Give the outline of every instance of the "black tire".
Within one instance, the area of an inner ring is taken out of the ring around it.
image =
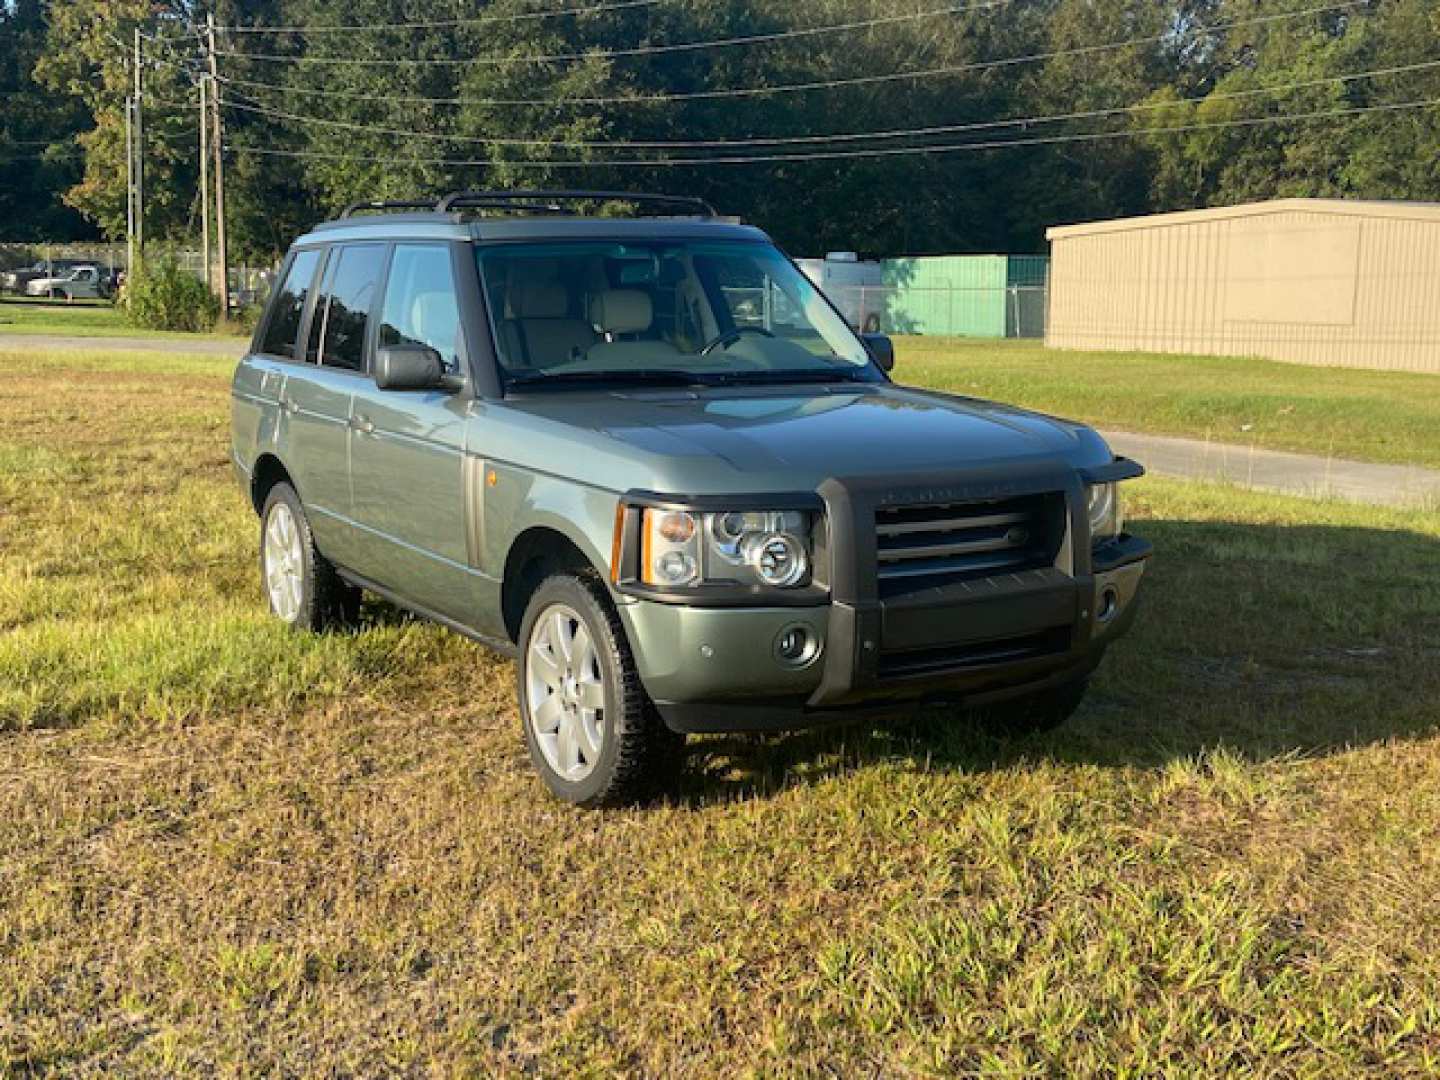
[[[315,632],[352,626],[358,619],[362,591],[347,583],[318,549],[299,497],[288,483],[280,482],[271,488],[263,505],[260,517],[260,563],[261,581],[271,612],[294,629]],[[269,567],[267,561],[267,532],[279,506],[284,506],[298,532],[299,564],[299,601],[292,616],[279,610],[269,585]]]
[[[1085,676],[1042,692],[976,710],[976,715],[982,725],[996,733],[1011,736],[1034,735],[1054,730],[1066,722],[1082,703],[1089,686],[1089,677]]]
[[[517,670],[517,698],[523,733],[533,764],[551,793],[564,801],[587,808],[630,804],[653,792],[661,778],[671,774],[684,746],[684,737],[668,729],[650,701],[641,683],[623,627],[600,580],[591,574],[560,573],[543,580],[530,599],[520,628]],[[574,613],[589,634],[603,684],[603,704],[598,721],[602,733],[598,754],[587,775],[572,781],[553,767],[541,747],[529,710],[531,653],[541,616],[556,611],[557,605]]]

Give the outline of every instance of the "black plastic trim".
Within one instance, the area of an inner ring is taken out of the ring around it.
[[[352,585],[374,593],[389,602],[422,618],[440,625],[512,659],[518,655],[518,649],[513,642],[481,633],[458,621],[415,602],[409,600],[392,590],[343,567],[336,567],[337,571],[342,578]]]
[[[1153,544],[1146,540],[1126,533],[1115,539],[1095,547],[1091,554],[1092,569],[1094,573],[1108,573],[1126,566],[1149,559],[1153,553]]]
[[[1145,475],[1146,470],[1139,463],[1125,457],[1116,457],[1110,464],[1078,470],[1082,478],[1086,484],[1114,483],[1139,478]]]

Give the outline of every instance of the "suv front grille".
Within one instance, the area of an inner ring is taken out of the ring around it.
[[[1064,502],[1062,494],[1053,493],[996,501],[877,508],[876,513],[877,570],[882,596],[950,582],[1012,573],[1048,566],[1054,562],[1064,530]]]

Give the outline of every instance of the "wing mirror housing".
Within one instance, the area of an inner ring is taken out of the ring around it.
[[[861,335],[862,340],[874,361],[882,370],[888,373],[894,369],[895,357],[893,342],[887,335],[878,333],[866,333]]]
[[[417,344],[384,346],[377,351],[374,375],[377,388],[396,391],[458,388],[458,381],[446,375],[440,354],[433,348]]]

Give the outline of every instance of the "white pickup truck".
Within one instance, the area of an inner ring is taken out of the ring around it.
[[[35,278],[25,285],[26,296],[71,300],[86,298],[106,298],[110,294],[108,278],[95,265],[79,265],[63,275]]]

